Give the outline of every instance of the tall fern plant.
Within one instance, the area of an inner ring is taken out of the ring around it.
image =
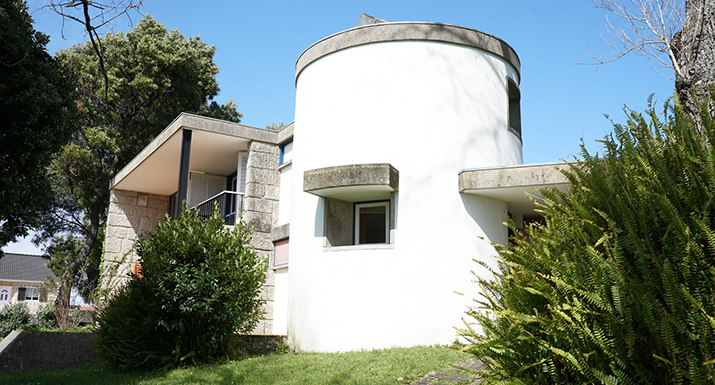
[[[478,280],[485,294],[477,307],[467,312],[481,327],[467,326],[463,334],[473,342],[467,349],[486,362],[491,370],[484,374],[491,382],[521,384],[699,384],[715,382],[715,125],[707,113],[703,113],[703,133],[698,135],[692,123],[679,108],[666,106],[661,115],[651,105],[644,115],[630,111],[626,125],[615,125],[614,133],[603,140],[603,157],[593,155],[582,147],[582,161],[567,167],[564,172],[572,183],[568,192],[544,191],[545,203],[539,207],[545,222],[529,225],[525,235],[518,232],[509,247],[498,247],[501,269],[495,272],[495,280]]]

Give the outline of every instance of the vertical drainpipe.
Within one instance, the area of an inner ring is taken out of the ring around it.
[[[187,129],[182,129],[182,136],[179,173],[177,194],[176,203],[176,215],[178,215],[181,211],[182,204],[186,201],[187,197],[189,174],[189,167],[191,148],[192,131]]]

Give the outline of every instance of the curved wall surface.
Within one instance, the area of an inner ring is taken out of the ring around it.
[[[303,53],[297,64],[296,99],[291,220],[288,332],[292,347],[306,351],[341,351],[452,343],[456,338],[455,330],[478,291],[470,271],[478,270],[473,258],[491,262],[494,251],[487,241],[505,243],[504,205],[496,200],[458,193],[458,171],[467,168],[521,164],[521,139],[508,129],[509,99],[507,78],[519,84],[519,62],[513,50],[504,42],[487,34],[460,27],[426,23],[387,23],[352,29],[321,40]],[[303,191],[303,172],[333,166],[387,163],[399,171],[399,189],[391,194],[390,205],[393,214],[389,244],[329,247],[325,235],[336,222],[325,215],[329,200]]]

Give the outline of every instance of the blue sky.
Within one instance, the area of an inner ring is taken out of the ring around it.
[[[444,0],[440,1],[410,0],[353,1],[261,0],[210,1],[146,0],[141,13],[150,13],[170,29],[177,29],[186,36],[200,35],[202,40],[217,47],[215,62],[220,68],[218,79],[221,89],[217,101],[235,100],[244,115],[243,124],[262,127],[268,124],[293,121],[295,97],[294,78],[296,60],[305,49],[320,39],[353,26],[362,13],[394,21],[426,21],[453,24],[480,30],[501,38],[515,49],[522,63],[521,98],[524,163],[537,163],[570,159],[578,153],[582,138],[589,150],[596,151],[601,147],[595,142],[610,132],[613,125],[603,116],[607,114],[616,122],[624,122],[623,105],[641,111],[646,108],[648,95],[655,93],[655,100],[661,105],[673,92],[673,81],[654,71],[646,58],[631,56],[603,66],[577,65],[573,63],[590,61],[585,49],[607,56],[611,50],[601,38],[606,22],[606,13],[587,0]],[[49,10],[36,11],[44,2],[40,0],[30,0],[29,5],[37,29],[50,35],[49,52],[54,52],[85,40],[80,24],[65,22],[63,40],[61,19]],[[114,31],[129,30],[128,19],[115,21]],[[8,245],[4,250],[14,252],[33,252],[16,245]],[[135,23],[142,17],[135,13],[132,17]]]

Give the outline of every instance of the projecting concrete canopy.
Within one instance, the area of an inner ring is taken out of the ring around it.
[[[383,163],[381,164],[361,164],[330,167],[304,171],[304,191],[321,197],[332,198],[353,202],[389,199],[392,192],[399,191],[399,171],[389,164]]]
[[[253,140],[270,143],[278,143],[281,134],[273,131],[190,114],[182,113],[114,177],[110,183],[110,188],[169,196],[177,191],[182,143],[182,130],[192,130],[189,171],[217,175],[228,175],[237,170],[238,151],[246,151],[249,142]]]
[[[566,191],[571,183],[559,169],[568,169],[568,164],[560,162],[554,163],[523,165],[489,168],[466,169],[459,172],[459,192],[488,197],[507,202],[509,213],[530,216],[534,215],[535,205],[527,196],[539,198],[540,194],[534,189],[557,188],[562,191]]]

